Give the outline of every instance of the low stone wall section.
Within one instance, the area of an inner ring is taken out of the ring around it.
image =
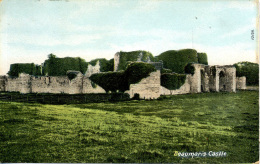
[[[142,99],[156,99],[160,97],[161,93],[160,76],[160,70],[158,70],[155,72],[150,73],[149,77],[142,79],[139,83],[135,84],[132,84],[131,83],[129,92],[130,98],[134,97],[135,94],[139,94],[139,97]]]
[[[20,74],[20,76],[16,78],[7,77],[4,81],[4,77],[0,78],[0,86],[2,86],[0,91],[16,92],[25,93],[61,93],[70,94],[91,93],[106,93],[104,89],[99,86],[91,81],[90,79],[86,77],[81,74],[78,74],[75,78],[71,80],[66,76],[47,76],[37,77],[31,76],[27,74]]]
[[[239,89],[246,89],[246,77],[244,76],[242,77],[236,77],[236,88]]]

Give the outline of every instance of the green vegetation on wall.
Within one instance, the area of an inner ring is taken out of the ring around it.
[[[198,61],[198,63],[208,65],[207,54],[205,53],[197,53]]]
[[[103,72],[113,71],[114,67],[114,60],[113,58],[109,60],[106,60],[105,58],[101,58],[99,59],[95,59],[90,61],[89,64],[92,64],[90,65],[95,66],[97,62],[98,60],[100,64],[100,71]]]
[[[195,69],[193,65],[192,64],[194,63],[188,63],[185,67],[185,73],[188,74],[192,74],[193,75],[195,71]]]
[[[142,79],[149,76],[150,73],[156,71],[155,67],[152,65],[147,63],[139,62],[135,62],[130,64],[129,64],[126,69],[125,73],[128,80],[128,84],[130,87],[130,84],[134,84],[140,82],[141,80]]]
[[[151,72],[155,71],[155,69],[153,65],[147,63],[140,62],[136,63],[130,63],[125,71],[113,72],[109,72],[99,73],[91,75],[90,79],[97,84],[103,88],[106,92],[111,91],[111,92],[115,92],[118,90],[122,92],[129,90],[130,84],[138,83],[142,79],[148,76]]]
[[[41,66],[36,65],[33,63],[15,63],[17,64],[12,64],[10,65],[10,69],[8,73],[9,76],[14,77],[18,77],[20,73],[25,73],[31,75],[41,75]]]
[[[166,69],[164,68],[160,70],[161,72],[161,74],[168,73],[172,73],[172,70],[170,69]]]
[[[162,60],[163,62],[164,68],[170,69],[174,72],[179,73],[185,73],[185,69],[184,69],[187,64],[192,62],[197,63],[198,61],[197,55],[197,51],[193,49],[185,49],[177,51],[175,50],[170,50],[162,53],[158,56],[157,57],[158,60]]]
[[[175,90],[180,88],[185,82],[186,76],[185,74],[170,73],[166,73],[161,75],[161,85],[166,88],[170,90]]]
[[[239,63],[235,63],[234,65],[236,68],[236,76],[239,77],[245,76],[246,77],[246,81],[247,85],[259,85],[259,64],[248,62],[237,62]]]
[[[52,54],[51,53],[46,61],[45,59],[44,66],[44,73],[45,75],[54,76],[62,76],[66,75],[67,71],[70,70],[80,71],[83,74],[85,74],[86,70],[87,70],[88,64],[84,59],[78,57],[74,58],[71,57],[59,58]]]
[[[91,75],[90,79],[95,83],[102,87],[106,92],[112,91],[110,92],[116,92],[118,90],[122,92],[125,92],[123,91],[127,90],[127,78],[125,78],[125,74],[124,71],[120,71],[118,72],[110,72],[98,73]]]
[[[141,59],[141,61],[147,62],[150,58],[151,61],[154,61],[155,60],[153,56],[150,52],[144,51],[136,51],[126,52],[120,51],[120,56],[119,61],[118,70],[125,70],[129,61],[137,61],[137,60],[141,53],[142,54]]]

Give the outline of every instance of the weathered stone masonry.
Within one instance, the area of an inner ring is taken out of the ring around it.
[[[71,80],[66,76],[46,76],[36,77],[21,73],[18,78],[13,78],[5,76],[0,76],[0,91],[18,92],[23,93],[63,93],[70,94],[91,93],[105,93],[105,90],[99,86],[93,83],[91,83],[91,80],[85,76],[84,76],[80,73],[79,72],[75,78]]]
[[[179,89],[175,90],[170,90],[160,85],[160,70],[162,67],[162,63],[150,63],[156,66],[157,70],[156,72],[152,72],[147,78],[142,79],[139,83],[130,85],[130,90],[125,92],[129,94],[132,98],[135,94],[139,94],[140,98],[149,99],[155,99],[163,95],[168,95],[181,94],[192,93],[209,92],[213,91],[217,92],[222,91],[232,92],[236,92],[236,89],[246,89],[246,77],[236,77],[236,71],[235,67],[231,66],[211,66],[200,64],[193,64],[195,70],[193,75],[187,73],[185,82]],[[25,93],[64,93],[68,94],[95,93],[105,93],[105,90],[96,84],[95,84],[88,78],[92,74],[98,72],[99,63],[97,63],[93,71],[89,71],[85,76],[79,72],[77,73],[76,77],[70,80],[67,76],[46,76],[36,77],[26,74],[20,74],[18,78],[13,78],[6,76],[0,76],[0,91],[16,92]]]
[[[246,86],[245,77],[237,78],[236,80],[236,71],[235,67],[231,66],[211,66],[200,64],[193,64],[195,71],[193,75],[189,74],[186,75],[186,79],[184,84],[178,89],[174,90],[170,90],[160,85],[160,70],[155,73],[151,73],[150,76],[144,79],[139,83],[130,85],[129,93],[131,98],[135,94],[139,94],[140,98],[144,98],[148,99],[153,98],[157,98],[161,95],[168,95],[181,94],[194,93],[209,92],[213,91],[217,92],[221,91],[232,92],[236,92],[236,88],[241,89]],[[239,83],[238,87],[236,86],[237,80]]]

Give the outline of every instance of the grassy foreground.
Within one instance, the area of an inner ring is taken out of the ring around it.
[[[259,157],[258,153],[259,135],[258,91],[239,91],[236,93],[209,93],[169,96],[161,100],[145,101],[130,101],[113,103],[109,102],[103,103],[76,104],[70,105],[49,105],[8,102],[0,102],[0,162],[69,162],[73,163],[82,162],[187,162],[194,162],[198,163],[207,162],[257,162]],[[227,152],[227,157],[183,158],[174,155],[175,151],[182,152],[223,151]]]

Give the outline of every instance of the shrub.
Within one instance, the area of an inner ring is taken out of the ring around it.
[[[207,54],[205,53],[197,53],[198,61],[198,63],[208,65]]]
[[[189,63],[193,62],[197,63],[198,61],[197,55],[197,51],[192,49],[185,49],[177,51],[173,50],[170,50],[162,53],[158,56],[157,57],[158,60],[162,60],[164,65],[164,68],[170,69],[173,71],[171,72],[181,73],[185,73],[185,66]]]
[[[239,63],[235,63],[234,65],[236,68],[236,76],[240,77],[244,76],[246,77],[246,81],[247,85],[259,85],[259,64],[248,62],[237,62]]]
[[[118,70],[125,70],[128,64],[128,61],[137,61],[138,58],[141,53],[142,53],[141,61],[144,61],[145,62],[149,60],[149,58],[152,62],[153,61],[155,60],[153,56],[150,52],[144,51],[140,51],[140,50],[138,51],[126,52],[120,51],[120,56],[119,61]]]
[[[166,88],[170,90],[174,90],[178,89],[185,83],[186,75],[182,74],[172,73],[166,73],[161,75],[161,85]]]
[[[195,70],[194,66],[192,64],[194,63],[188,63],[185,67],[185,73],[190,74],[192,74],[193,75]]]

